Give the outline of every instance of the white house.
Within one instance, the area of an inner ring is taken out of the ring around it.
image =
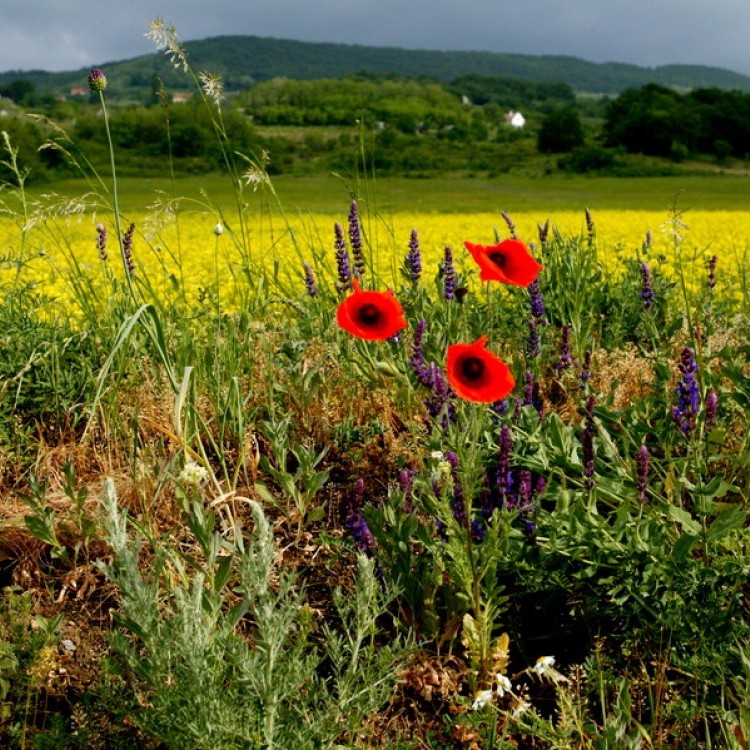
[[[524,116],[520,112],[516,111],[510,111],[505,115],[505,119],[506,123],[516,128],[520,128],[524,127],[526,120]]]

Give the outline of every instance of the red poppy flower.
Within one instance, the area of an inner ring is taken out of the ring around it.
[[[515,388],[515,380],[508,366],[494,354],[486,349],[487,337],[482,337],[472,344],[454,344],[447,348],[447,375],[449,383],[458,396],[466,400],[483,403],[493,403],[506,397]]]
[[[519,286],[526,287],[536,279],[542,267],[531,255],[524,243],[516,239],[508,239],[498,244],[490,246],[477,245],[467,241],[463,244],[480,267],[480,277],[482,281],[498,281]]]
[[[393,336],[400,330],[407,326],[402,307],[391,290],[384,292],[361,290],[358,279],[354,278],[352,282],[353,292],[339,304],[337,312],[337,321],[339,326],[348,332],[360,338],[368,340],[385,340]]]

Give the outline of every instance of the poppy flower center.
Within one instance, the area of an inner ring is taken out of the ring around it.
[[[370,303],[362,305],[357,313],[357,318],[363,325],[374,326],[379,322],[382,314],[381,310],[375,304]]]
[[[481,379],[484,374],[486,367],[484,362],[479,357],[466,357],[461,363],[461,372],[463,377],[468,381],[477,381]]]
[[[503,254],[498,252],[494,252],[489,255],[489,259],[496,265],[501,268],[505,267],[507,260],[506,256]]]

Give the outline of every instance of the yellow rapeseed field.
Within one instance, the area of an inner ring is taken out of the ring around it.
[[[146,213],[127,217],[135,223],[133,258],[139,283],[147,282],[150,292],[166,304],[176,295],[193,302],[218,289],[222,305],[232,308],[247,290],[247,278],[263,265],[286,293],[302,288],[302,262],[309,262],[322,284],[332,280],[335,270],[333,250],[333,222],[348,226],[345,212],[339,217],[325,215],[247,217],[246,243],[241,242],[231,218],[216,232],[217,215],[185,212],[176,217],[168,214],[157,219]],[[123,270],[116,249],[113,216],[84,214],[71,218],[49,218],[22,232],[20,220],[0,219],[0,283],[31,283],[62,310],[76,299],[75,285],[85,281],[92,296],[106,299],[112,276],[122,278]],[[607,210],[593,214],[597,253],[606,272],[617,274],[620,257],[639,258],[648,232],[652,239],[651,255],[665,254],[673,271],[681,264],[690,286],[704,282],[706,260],[715,253],[719,258],[717,274],[725,291],[738,281],[738,270],[747,266],[749,256],[750,212],[689,212],[676,218],[664,212]],[[412,228],[417,230],[423,256],[425,278],[433,277],[446,246],[452,247],[458,272],[471,270],[473,263],[463,247],[463,240],[491,244],[497,231],[501,237],[508,237],[508,226],[498,213],[457,214],[397,213],[388,216],[374,215],[361,209],[361,221],[368,257],[384,285],[397,285]],[[583,213],[563,211],[552,215],[521,213],[512,216],[518,236],[530,244],[538,240],[538,225],[549,221],[565,237],[579,237],[588,231]],[[108,230],[108,259],[103,263],[98,256],[96,226],[101,221]]]

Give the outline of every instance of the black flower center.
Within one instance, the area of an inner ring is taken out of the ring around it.
[[[361,306],[358,311],[357,318],[362,324],[369,326],[373,326],[377,325],[382,315],[381,311],[376,304],[369,303]]]
[[[462,377],[468,381],[477,381],[481,379],[486,369],[484,361],[477,357],[472,356],[464,358],[460,366]]]
[[[494,252],[488,256],[491,261],[500,268],[504,268],[506,264],[507,260],[506,256],[503,254],[498,252]]]

